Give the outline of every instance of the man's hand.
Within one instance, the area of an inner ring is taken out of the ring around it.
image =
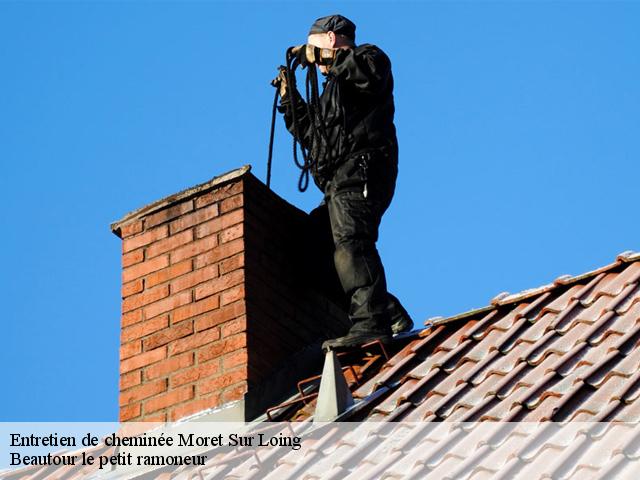
[[[286,95],[288,86],[287,82],[286,71],[286,67],[280,65],[278,76],[271,81],[271,85],[279,89],[279,94],[282,99]]]
[[[298,60],[303,67],[311,64],[326,65],[331,65],[335,58],[335,49],[317,47],[310,44],[296,46],[292,49],[292,53]]]

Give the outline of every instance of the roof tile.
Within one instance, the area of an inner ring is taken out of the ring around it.
[[[636,283],[640,280],[640,262],[629,263],[625,269],[618,273],[613,273],[607,276],[610,278],[606,285],[602,285],[601,292],[613,296],[617,296],[622,292],[624,288],[631,284]]]
[[[470,341],[465,338],[467,337],[466,332],[472,328],[476,321],[471,320],[464,325],[457,331],[453,332],[449,337],[444,340],[440,342],[435,351],[445,350],[450,351],[456,349],[459,345]]]
[[[640,302],[640,283],[635,286],[635,287],[631,293],[620,303],[616,306],[616,311],[619,315],[624,313],[639,302]]]
[[[574,303],[583,290],[583,285],[578,284],[572,286],[568,289],[560,294],[541,309],[541,313],[546,313],[551,312],[558,314],[568,309],[570,304]]]
[[[375,410],[382,413],[390,414],[402,403],[407,400],[407,396],[414,394],[417,392],[416,386],[420,387],[419,381],[412,379],[408,379],[386,399],[374,408]]]
[[[496,359],[506,357],[497,350],[492,350],[489,354],[480,361],[474,364],[473,368],[466,373],[463,378],[466,381],[475,385],[481,383],[490,371],[489,369],[493,366]]]
[[[584,296],[582,300],[585,305],[590,305],[600,297],[603,295],[605,295],[609,297],[613,297],[617,295],[617,293],[613,293],[611,288],[608,287],[610,283],[612,283],[617,278],[618,274],[612,272],[605,274],[589,293],[588,295]]]
[[[551,327],[553,321],[557,318],[556,314],[549,312],[538,318],[534,321],[529,323],[527,328],[523,330],[517,338],[520,342],[524,342],[532,344],[540,340]]]
[[[421,478],[428,474],[435,478],[459,475],[480,480],[495,473],[498,478],[513,478],[515,467],[522,468],[517,478],[529,478],[543,466],[546,474],[566,478],[582,478],[588,475],[606,477],[605,472],[633,472],[622,460],[640,459],[640,434],[635,445],[629,438],[614,459],[601,457],[593,450],[599,438],[544,438],[544,429],[529,434],[481,437],[480,433],[444,435],[444,429],[452,424],[441,420],[585,421],[640,420],[640,255],[620,257],[617,262],[580,276],[559,278],[552,284],[499,298],[494,304],[447,319],[439,319],[418,338],[395,344],[389,352],[396,351],[385,365],[379,362],[363,373],[365,382],[353,392],[359,403],[358,415],[382,422],[364,429],[358,424],[336,447],[318,441],[313,447],[285,453],[272,450],[260,452],[260,462],[272,464],[271,478]],[[223,465],[218,454],[205,470],[207,477],[215,475],[231,478],[265,478],[254,458],[241,458]],[[403,440],[392,443],[379,429],[398,419],[423,422],[413,431],[407,433]],[[510,451],[493,448],[501,444],[513,445]],[[609,441],[607,430],[602,441]]]

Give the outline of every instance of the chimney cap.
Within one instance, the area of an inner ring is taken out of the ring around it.
[[[247,174],[251,169],[251,165],[246,165],[215,177],[205,182],[168,196],[137,209],[128,213],[119,220],[111,223],[110,227],[112,232],[120,237],[119,232],[122,226],[143,216],[145,216],[167,207],[184,199],[218,187],[223,184],[237,179]]]

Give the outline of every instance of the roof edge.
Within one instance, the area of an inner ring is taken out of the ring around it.
[[[488,312],[499,307],[516,303],[538,296],[553,290],[561,286],[568,286],[583,280],[591,278],[615,268],[626,263],[632,263],[640,260],[640,252],[636,252],[629,250],[617,255],[614,262],[599,268],[575,276],[567,275],[562,275],[558,277],[551,283],[534,288],[511,294],[507,292],[503,292],[494,297],[487,306],[466,311],[462,313],[447,317],[434,317],[430,318],[425,321],[425,326],[435,326],[462,320]]]
[[[128,213],[118,220],[110,224],[110,228],[113,233],[117,235],[122,226],[143,216],[148,215],[180,201],[186,198],[214,188],[226,183],[237,179],[247,174],[251,169],[251,165],[249,164],[214,177],[205,182],[183,190],[165,197]]]

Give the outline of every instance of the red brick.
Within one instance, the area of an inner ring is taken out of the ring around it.
[[[218,361],[215,361],[202,364],[186,370],[177,373],[171,376],[170,382],[171,388],[174,388],[185,384],[194,382],[207,377],[217,374],[220,370],[220,366]]]
[[[231,321],[225,323],[220,326],[221,332],[221,336],[223,339],[232,335],[236,334],[247,330],[246,316],[244,314],[243,316]],[[242,304],[244,308],[244,302],[238,302],[238,304]],[[222,308],[228,308],[227,306]],[[238,305],[234,303],[233,305]]]
[[[220,332],[216,329],[212,328],[200,333],[195,333],[188,337],[182,338],[169,345],[169,350],[172,355],[196,349],[197,348],[220,339]],[[207,360],[201,360],[197,363],[203,363]]]
[[[194,389],[192,385],[190,385],[170,391],[162,395],[157,396],[144,402],[144,408],[145,414],[149,413],[190,400],[194,397]]]
[[[141,403],[134,403],[136,404],[127,405],[120,408],[119,421],[123,422],[131,420],[141,415]]]
[[[195,319],[195,330],[199,332],[210,328],[241,316],[245,314],[246,310],[244,302],[237,302],[218,309],[217,309]]]
[[[217,237],[212,235],[190,243],[171,252],[171,262],[176,263],[187,258],[190,258],[207,251],[214,249],[218,245]]]
[[[149,288],[182,275],[191,271],[193,263],[191,259],[189,259],[164,269],[151,274],[146,277],[145,282],[146,286]]]
[[[200,268],[206,265],[218,262],[223,259],[230,257],[244,250],[244,238],[239,238],[218,246],[215,248],[195,258],[195,268]]]
[[[175,355],[182,352],[194,350],[199,347],[220,339],[220,332],[216,329],[210,329],[203,332],[194,334],[188,337],[180,339],[169,345],[170,355]],[[204,363],[204,360],[197,362],[200,363]]]
[[[217,233],[231,226],[243,222],[244,214],[243,210],[237,210],[215,218],[196,227],[196,237],[200,238]]]
[[[142,349],[142,345],[141,341],[138,340],[126,343],[123,343],[120,348],[120,361],[130,357],[141,353]]]
[[[217,392],[205,397],[199,396],[197,399],[183,403],[175,407],[171,410],[170,417],[172,421],[176,421],[180,419],[207,409],[217,407],[220,403],[220,396]]]
[[[144,312],[146,318],[151,318],[161,314],[175,309],[191,302],[192,296],[190,291],[183,292],[180,292],[167,298],[145,307]]]
[[[122,361],[120,364],[120,372],[121,374],[140,368],[150,365],[166,358],[166,347],[162,347],[157,349],[146,352]]]
[[[144,233],[123,240],[122,248],[124,253],[126,253],[168,236],[168,228],[167,225],[149,230]]]
[[[239,194],[227,198],[221,201],[219,205],[220,205],[220,213],[224,213],[240,208],[244,205],[243,198],[244,198],[243,194]]]
[[[245,297],[245,288],[244,284],[242,284],[237,286],[223,292],[220,297],[220,301],[221,305],[225,305],[236,301]]]
[[[222,358],[223,368],[224,370],[228,370],[240,365],[247,364],[248,360],[248,355],[246,349],[242,349],[226,355]]]
[[[129,389],[120,393],[120,406],[126,405],[158,394],[167,391],[167,383],[166,379],[161,379],[153,382],[146,383]]]
[[[155,213],[146,217],[145,220],[145,227],[148,228],[166,222],[193,210],[193,200],[188,200]]]
[[[176,323],[198,315],[217,308],[219,307],[219,300],[217,296],[215,297],[209,297],[200,301],[186,305],[173,311],[172,316],[172,323]],[[192,292],[184,292],[189,294]]]
[[[235,239],[243,237],[243,224],[237,224],[222,231],[219,235],[219,243],[225,243]]]
[[[152,423],[150,422],[159,423],[163,423],[167,421],[167,416],[166,412],[158,412],[157,414],[151,415],[146,415],[146,413],[141,421],[147,422]]]
[[[140,248],[142,249],[135,250],[131,252],[122,255],[122,267],[125,268],[138,263],[144,260],[144,249]]]
[[[164,316],[155,318],[126,327],[121,330],[121,342],[124,343],[141,338],[169,326],[169,319],[167,315]]]
[[[119,385],[120,383],[120,391],[122,391],[137,385],[141,384],[141,370],[137,370],[121,375]]]
[[[136,234],[142,232],[143,228],[143,224],[142,220],[138,220],[125,224],[120,227],[120,237],[123,239]]]
[[[121,294],[122,298],[124,298],[134,294],[142,292],[143,288],[143,283],[142,279],[137,279],[133,281],[123,284],[121,290]]]
[[[229,372],[225,372],[219,376],[211,379],[204,380],[198,383],[198,394],[206,394],[212,392],[221,390],[224,388],[239,382],[246,381],[247,377],[246,367],[242,367],[235,371]]]
[[[122,312],[124,313],[158,301],[169,296],[169,289],[168,285],[163,285],[151,289],[147,289],[142,293],[125,298],[122,303]]]
[[[243,187],[241,182],[235,182],[235,183],[223,186],[216,189],[203,195],[196,199],[195,203],[197,209],[202,207],[239,193],[243,191]]]
[[[247,382],[242,382],[238,384],[227,388],[222,394],[222,404],[242,399],[247,391],[248,389]]]
[[[175,233],[203,222],[215,217],[219,214],[218,204],[213,204],[189,214],[183,216],[171,222],[169,226],[171,235]]]
[[[166,267],[169,265],[169,259],[167,255],[163,256],[160,256],[134,265],[123,270],[122,277],[122,282],[126,283],[133,280]]]
[[[145,369],[145,379],[149,380],[152,379],[166,376],[170,373],[193,365],[194,361],[194,356],[193,352],[188,352],[181,355],[174,356],[150,366]]]
[[[171,282],[171,291],[175,293],[203,282],[218,277],[218,264],[214,264],[204,268],[196,270],[189,274],[182,276]]]
[[[223,275],[231,271],[241,268],[245,266],[245,261],[244,252],[227,259],[223,260],[219,265],[220,275]]]
[[[241,283],[244,281],[244,270],[236,270],[232,272],[198,286],[195,290],[195,299],[196,301],[228,289]]]
[[[142,310],[135,310],[122,315],[121,324],[123,328],[130,325],[140,322],[143,318],[142,314]]]
[[[175,249],[193,241],[193,230],[190,229],[168,237],[152,244],[146,248],[146,257],[151,258]]]
[[[203,363],[213,359],[246,347],[246,334],[238,334],[240,335],[233,336],[202,348],[197,353],[197,357],[198,363]],[[209,330],[204,332],[206,333],[213,330]]]
[[[193,326],[192,322],[182,322],[181,324],[172,326],[163,330],[159,331],[143,340],[144,350],[150,350],[168,343],[174,340],[184,337],[193,333]]]

